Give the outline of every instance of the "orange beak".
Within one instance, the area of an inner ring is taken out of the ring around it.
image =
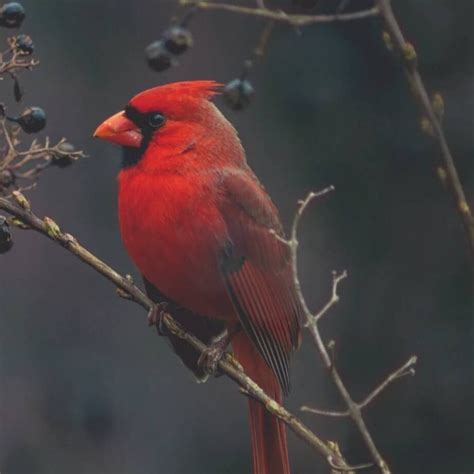
[[[138,148],[142,144],[143,136],[140,130],[131,120],[126,117],[124,112],[121,111],[106,119],[95,131],[93,136],[122,146]]]

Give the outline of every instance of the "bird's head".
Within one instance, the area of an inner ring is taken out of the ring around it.
[[[220,131],[226,135],[235,133],[234,129],[224,118],[210,100],[217,92],[221,85],[213,81],[190,81],[166,84],[146,90],[138,94],[131,99],[124,109],[108,118],[96,129],[94,136],[125,147],[129,154],[136,157],[128,164],[134,164],[151,151],[162,156],[175,156],[183,151],[195,146],[200,141],[206,141],[210,135]]]

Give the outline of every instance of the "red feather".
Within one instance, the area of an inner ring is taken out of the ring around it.
[[[209,100],[220,86],[211,80],[170,84],[147,90],[134,97],[128,105],[133,114],[117,114],[99,128],[96,134],[111,141],[127,142],[113,138],[117,133],[136,133],[140,126],[144,137],[137,156],[119,174],[119,213],[122,236],[129,254],[148,282],[167,299],[175,302],[176,310],[184,325],[199,332],[204,339],[210,339],[215,329],[207,324],[192,325],[189,318],[212,318],[225,322],[230,328],[240,321],[244,329],[233,340],[234,353],[249,375],[277,400],[281,402],[281,388],[286,394],[290,387],[288,362],[292,351],[299,345],[299,317],[300,309],[294,286],[288,248],[269,231],[283,235],[277,210],[264,189],[246,163],[244,152],[235,130]],[[284,425],[252,399],[249,404],[254,474],[289,474],[289,467]],[[172,339],[173,346],[189,368],[199,375],[196,365],[196,355]],[[149,113],[161,113],[166,119],[164,126],[156,131],[146,129],[146,119]],[[144,118],[133,123],[136,116]],[[115,119],[120,126],[114,129]]]
[[[244,327],[268,364],[273,370],[285,392],[289,392],[290,387],[288,363],[291,351],[295,349],[299,342],[299,320],[300,308],[294,287],[292,276],[289,247],[272,235],[271,230],[282,237],[282,227],[275,207],[261,185],[250,170],[245,168],[241,171],[228,172],[222,181],[223,197],[220,206],[232,245],[232,255],[224,257],[224,263],[221,267],[229,294]],[[240,268],[236,268],[232,261],[240,258],[244,259]]]

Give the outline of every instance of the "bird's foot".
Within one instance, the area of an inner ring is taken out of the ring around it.
[[[210,375],[214,375],[216,376],[220,375],[218,371],[218,365],[223,356],[228,345],[230,341],[231,336],[226,329],[220,334],[212,340],[212,341],[208,346],[201,354],[198,360],[198,364],[204,371]]]
[[[148,326],[156,326],[159,335],[166,336],[169,332],[166,328],[164,324],[163,319],[168,304],[165,302],[155,304],[148,313]]]

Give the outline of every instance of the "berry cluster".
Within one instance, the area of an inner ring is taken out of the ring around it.
[[[151,69],[160,72],[166,70],[177,64],[174,57],[187,51],[193,44],[193,39],[191,33],[186,25],[199,8],[195,6],[186,13],[180,22],[174,22],[163,34],[161,38],[148,45],[145,50],[146,59]],[[259,41],[250,58],[244,61],[243,71],[240,76],[231,80],[224,86],[223,97],[226,104],[234,110],[243,110],[250,104],[255,92],[254,88],[248,78],[249,72],[255,63],[263,57],[274,25],[273,21],[268,21],[263,30]],[[318,5],[319,0],[291,0],[292,10],[311,9]],[[341,0],[337,9],[338,13],[347,6],[349,0]]]
[[[45,112],[42,108],[35,106],[26,107],[19,115],[11,116],[7,115],[5,106],[0,102],[0,135],[4,141],[1,147],[0,162],[0,196],[9,198],[21,195],[21,191],[28,189],[35,185],[41,171],[50,166],[65,167],[84,155],[82,151],[76,151],[73,145],[62,139],[52,147],[47,137],[42,144],[38,139],[34,139],[26,150],[18,150],[22,133],[31,134],[36,134],[44,129],[47,121]],[[20,102],[24,94],[18,78],[18,73],[25,70],[30,70],[39,63],[31,57],[36,49],[31,37],[25,34],[18,34],[7,39],[8,49],[0,56],[0,80],[5,76],[10,76],[14,81],[13,94],[16,102]],[[0,27],[19,28],[25,18],[25,11],[22,5],[16,2],[9,2],[0,7]],[[0,253],[4,253],[11,249],[13,243],[10,230],[10,222],[16,225],[14,221],[9,222],[4,216],[0,216]],[[30,186],[19,185],[26,180],[30,180]]]
[[[148,45],[145,50],[145,54],[147,62],[150,68],[158,72],[165,70],[176,64],[174,56],[183,54],[186,51],[193,45],[193,38],[191,32],[186,27],[186,22],[189,18],[188,16],[179,23],[171,26],[162,34],[161,39],[155,41]]]
[[[223,93],[223,97],[227,105],[234,110],[242,110],[249,105],[255,92],[253,86],[247,78],[249,72],[253,65],[253,60],[245,60],[242,72],[240,76],[230,81],[224,86]]]
[[[7,40],[9,48],[0,56],[0,68],[3,75],[7,74],[14,80],[14,95],[17,102],[21,100],[23,93],[18,80],[17,73],[25,69],[29,70],[38,64],[38,61],[29,58],[34,52],[35,47],[31,37],[24,34],[10,37]],[[26,15],[23,7],[20,3],[12,2],[0,6],[0,27],[11,28],[19,28],[22,24]]]
[[[146,60],[150,68],[158,72],[164,71],[177,64],[175,57],[184,53],[193,45],[193,37],[187,25],[190,20],[195,13],[197,9],[190,9],[179,22],[173,20],[171,26],[165,30],[160,39],[154,41],[145,48],[145,54]],[[247,77],[249,71],[253,63],[252,59],[245,61],[243,71],[241,76],[230,81],[226,84],[223,90],[223,96],[226,104],[231,108],[235,110],[242,110],[248,106],[254,93],[254,89]]]

